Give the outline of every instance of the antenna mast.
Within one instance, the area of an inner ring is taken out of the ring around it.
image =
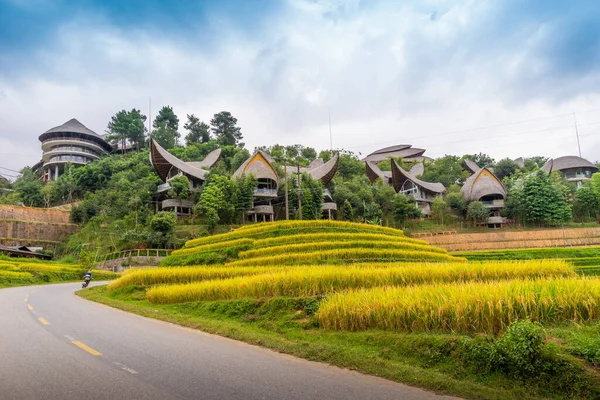
[[[332,136],[331,119],[331,114],[330,107],[328,108],[329,120],[329,124],[330,142],[330,149],[332,152]]]
[[[580,143],[577,124],[576,115],[574,111],[573,114],[574,124],[577,141],[579,155],[580,159],[582,157]]]

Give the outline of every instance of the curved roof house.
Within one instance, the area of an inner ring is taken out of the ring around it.
[[[409,161],[420,161],[428,159],[428,157],[423,156],[425,149],[416,148],[412,148],[412,145],[406,144],[401,144],[383,148],[375,151],[365,157],[362,161],[366,162],[370,161],[376,163],[382,162],[390,158],[403,158]]]
[[[446,189],[442,183],[434,183],[423,181],[401,168],[393,158],[391,164],[392,185],[396,192],[412,196],[414,197],[419,207],[426,216],[431,215],[431,204],[435,198],[443,193]]]
[[[212,151],[201,162],[185,162],[179,159],[160,146],[155,140],[151,139],[149,156],[151,164],[161,179],[165,183],[158,186],[155,196],[157,207],[160,202],[161,209],[166,211],[173,210],[178,214],[183,215],[190,215],[193,207],[193,201],[189,200],[170,199],[168,193],[170,186],[169,181],[177,176],[186,176],[190,182],[191,190],[194,191],[204,182],[208,173],[208,168],[212,167],[219,159],[221,152],[220,148]]]
[[[392,171],[382,171],[377,165],[377,164],[371,161],[366,161],[365,163],[366,169],[366,173],[371,183],[375,183],[376,179],[381,179],[382,181],[391,185],[392,181]]]
[[[233,176],[238,178],[244,175],[248,175],[252,174],[258,181],[258,189],[263,189],[263,195],[271,195],[276,198],[279,185],[279,179],[277,173],[271,164],[273,160],[270,155],[262,151],[258,151],[247,160],[234,172]]]
[[[151,139],[150,160],[155,170],[162,180],[166,182],[176,176],[182,174],[186,176],[193,182],[199,184],[203,183],[208,172],[205,168],[210,168],[217,162],[220,155],[221,149],[217,149],[208,154],[206,158],[201,162],[184,162],[171,154],[159,145],[156,141]]]
[[[490,215],[485,224],[491,227],[499,227],[507,221],[500,215],[500,211],[504,206],[504,202],[508,193],[501,181],[494,175],[492,171],[487,168],[481,168],[475,163],[469,160],[463,160],[463,166],[474,173],[464,182],[461,192],[467,201],[481,201],[490,211]]]
[[[577,156],[565,156],[554,159],[549,159],[542,168],[547,173],[558,171],[569,181],[576,183],[578,187],[582,185],[584,180],[585,181],[589,180],[594,173],[598,172],[598,168],[594,164],[587,160]]]
[[[104,154],[112,151],[112,146],[101,136],[86,127],[76,119],[74,118],[59,126],[50,129],[39,136],[43,151],[42,160],[33,168],[38,169],[43,167],[45,181],[55,180],[64,172],[64,168],[67,163],[78,165],[84,165],[98,159]]]
[[[486,168],[481,168],[468,178],[461,189],[461,191],[467,201],[483,201],[484,203],[498,199],[505,199],[507,194],[506,190],[501,182],[491,171]],[[497,206],[502,207],[503,203],[497,203]]]

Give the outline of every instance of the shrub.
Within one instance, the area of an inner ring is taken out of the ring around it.
[[[490,372],[499,371],[512,377],[523,378],[533,377],[541,372],[543,368],[542,362],[545,345],[545,336],[542,326],[538,323],[524,320],[512,323],[503,335],[495,339],[485,338],[480,337],[473,339],[468,338],[464,339],[466,351],[465,357],[467,362],[474,364],[480,369]]]

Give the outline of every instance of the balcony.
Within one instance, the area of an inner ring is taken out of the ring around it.
[[[489,217],[487,220],[487,224],[502,224],[506,223],[506,218],[498,216],[492,216],[494,217]]]
[[[254,196],[257,197],[277,197],[277,189],[263,188],[256,188],[254,191]]]
[[[167,181],[167,183],[163,183],[157,186],[156,193],[160,193],[168,191],[170,189],[170,185]]]
[[[497,200],[482,201],[483,205],[489,208],[503,208],[504,206],[504,199],[495,199]]]
[[[190,209],[190,210],[194,207],[194,203],[192,201],[188,200],[167,199],[161,202],[161,206],[163,210],[168,210],[175,209],[176,207],[180,209]]]
[[[249,210],[247,214],[274,214],[274,210],[272,206],[270,205],[256,205],[253,210]]]
[[[106,150],[99,144],[93,141],[84,139],[76,138],[71,137],[71,138],[64,137],[62,138],[53,138],[46,140],[42,143],[42,151],[49,151],[53,147],[61,145],[68,146],[85,146],[95,150],[99,153],[106,153]]]
[[[337,211],[337,204],[334,202],[324,202],[322,206],[323,211],[329,211],[327,210]]]

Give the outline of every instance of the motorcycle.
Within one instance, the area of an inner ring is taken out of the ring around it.
[[[85,278],[83,284],[82,283],[82,288],[87,288],[87,286],[88,286],[90,282],[90,278]]]

